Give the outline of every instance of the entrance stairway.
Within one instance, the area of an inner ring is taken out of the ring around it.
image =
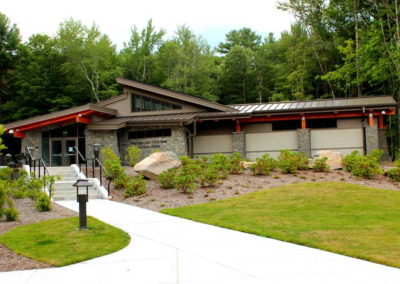
[[[76,200],[76,187],[71,186],[78,180],[77,175],[74,170],[70,167],[48,167],[49,174],[53,176],[61,175],[61,180],[59,181],[56,179],[54,186],[54,191],[53,198],[55,201],[60,200]],[[92,188],[94,187],[89,187],[89,199],[102,199],[103,197],[99,190]]]

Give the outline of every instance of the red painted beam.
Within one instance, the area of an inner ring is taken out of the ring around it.
[[[25,138],[25,132],[21,131],[14,131],[13,137],[18,138]]]
[[[239,121],[237,121],[236,126],[236,132],[241,132],[241,125]]]
[[[90,124],[92,120],[90,118],[82,117],[77,116],[76,119],[76,121],[77,123]]]
[[[90,111],[86,111],[79,113],[77,113],[60,117],[52,119],[45,121],[40,122],[31,124],[21,127],[18,128],[19,131],[31,130],[49,125],[58,123],[62,123],[69,120],[75,120],[78,115],[81,114],[81,116],[86,116],[95,113],[94,111],[88,110]]]

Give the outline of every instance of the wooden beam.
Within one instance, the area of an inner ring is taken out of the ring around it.
[[[302,129],[306,129],[306,119],[304,115],[302,118]]]
[[[13,136],[13,137],[18,138],[23,138],[21,139],[25,138],[25,132],[21,131],[16,131],[15,129]]]
[[[374,126],[374,120],[372,111],[369,115],[369,126]]]
[[[237,121],[236,126],[236,132],[241,132],[241,126],[240,121]]]
[[[76,119],[76,121],[77,123],[90,124],[92,120],[90,118],[82,117],[77,116]]]
[[[381,113],[379,116],[379,129],[385,129],[383,123],[383,116]]]

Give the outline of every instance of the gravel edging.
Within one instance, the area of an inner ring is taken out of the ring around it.
[[[17,227],[42,221],[53,219],[72,217],[77,216],[77,213],[61,206],[57,204],[53,203],[53,209],[48,212],[40,212],[36,209],[32,200],[27,198],[23,199],[14,199],[14,204],[20,213],[18,222],[7,222],[5,218],[0,219],[0,236],[13,228]],[[26,270],[48,268],[53,266],[41,262],[22,256],[16,254],[5,246],[0,243],[0,272]]]

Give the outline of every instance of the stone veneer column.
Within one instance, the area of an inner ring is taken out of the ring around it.
[[[311,144],[310,133],[310,129],[299,129],[297,130],[298,142],[298,148],[299,152],[303,152],[307,157],[311,157]]]
[[[246,158],[246,139],[245,132],[233,132],[233,150],[234,154],[236,152],[241,154],[242,158]]]
[[[21,144],[21,153],[25,153],[25,148],[29,146],[29,147],[33,147],[37,150],[34,150],[32,154],[37,158],[40,158],[42,153],[42,130],[34,130],[32,131],[26,131],[25,134],[25,138],[22,139]]]
[[[373,125],[375,126],[366,126],[365,128],[366,146],[366,154],[370,154],[374,149],[379,149],[378,129],[377,125]]]
[[[378,129],[378,139],[379,149],[384,150],[384,152],[381,160],[384,161],[389,161],[389,151],[386,134],[386,130],[384,129]]]
[[[101,145],[101,149],[105,147],[110,146],[110,147],[119,158],[121,156],[120,155],[118,147],[118,142],[117,131],[115,130],[92,130],[86,129],[85,137],[86,149],[86,158],[94,158],[93,145],[97,143]],[[101,153],[100,152],[100,161],[104,162]]]

